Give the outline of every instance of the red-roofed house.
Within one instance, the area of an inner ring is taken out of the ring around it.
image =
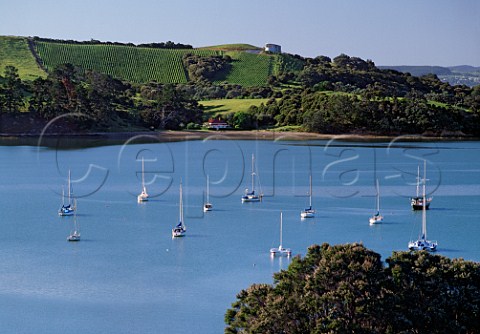
[[[224,129],[230,128],[229,124],[224,121],[220,119],[212,119],[212,118],[208,120],[208,126],[206,126],[210,129],[217,129],[215,130]]]

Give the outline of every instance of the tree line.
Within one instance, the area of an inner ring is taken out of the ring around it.
[[[403,98],[374,98],[365,92],[360,94],[326,93],[319,91],[306,90],[289,94],[280,99],[271,99],[265,104],[250,107],[248,111],[243,113],[244,124],[240,127],[252,128],[265,128],[275,126],[301,125],[306,131],[333,134],[349,133],[390,135],[409,134],[422,134],[445,135],[464,134],[474,136],[480,136],[480,111],[466,111],[460,108],[438,105],[427,100],[425,96],[414,91]],[[480,88],[477,93],[480,98]]]
[[[359,244],[331,245],[312,245],[304,258],[295,257],[287,269],[274,274],[274,284],[255,284],[238,293],[236,300],[225,313],[226,333],[230,334],[239,333],[291,333],[466,333],[478,333],[480,326],[480,264],[461,259],[451,259],[426,252],[394,252],[383,264],[380,255]]]
[[[45,78],[38,78],[31,82],[24,82],[19,78],[17,68],[7,65],[0,87],[0,111],[4,113],[21,114],[28,112],[33,116],[38,116],[46,120],[50,120],[63,115],[80,115],[66,120],[75,123],[75,129],[81,131],[107,131],[127,127],[170,129],[181,129],[190,123],[201,124],[203,113],[196,100],[188,98],[175,89],[175,85],[159,85],[154,83],[143,85],[135,85],[115,79],[110,76],[92,71],[81,69],[70,64],[65,64],[59,66]]]
[[[104,42],[99,40],[93,39],[86,41],[67,40],[46,38],[35,36],[31,39],[34,41],[38,41],[54,43],[70,44],[83,45],[115,45],[122,46],[139,47],[148,48],[171,49],[193,49],[193,45],[171,42],[173,41],[161,42],[144,43],[138,44],[130,43],[112,42],[108,41]]]

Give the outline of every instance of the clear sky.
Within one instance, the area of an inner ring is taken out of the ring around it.
[[[195,47],[233,43],[247,43],[259,46],[269,43],[281,44],[283,51],[308,57],[323,55],[333,58],[342,53],[374,61],[378,65],[437,65],[442,66],[465,65],[480,66],[480,0],[260,0],[157,0],[42,0],[0,0],[0,35],[33,36],[62,39],[111,41],[139,43],[172,41],[191,45]]]

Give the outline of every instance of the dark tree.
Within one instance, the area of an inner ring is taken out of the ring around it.
[[[24,88],[21,80],[18,74],[18,70],[13,66],[6,66],[4,73],[4,82],[2,86],[0,86],[0,109],[6,112],[14,113],[19,111],[24,105],[24,100],[23,102],[24,94]]]
[[[274,285],[254,285],[238,294],[237,299],[225,313],[226,333],[412,333],[477,333],[480,326],[480,264],[459,259],[453,260],[424,251],[415,253],[397,252],[387,259],[387,266],[382,265],[380,255],[359,244],[334,245],[310,246],[305,258],[295,257],[287,269],[274,275]]]

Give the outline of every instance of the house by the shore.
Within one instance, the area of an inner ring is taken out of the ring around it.
[[[224,129],[229,129],[230,127],[230,125],[223,120],[219,118],[216,119],[210,118],[207,123],[206,125],[208,129],[213,129],[217,130]]]

